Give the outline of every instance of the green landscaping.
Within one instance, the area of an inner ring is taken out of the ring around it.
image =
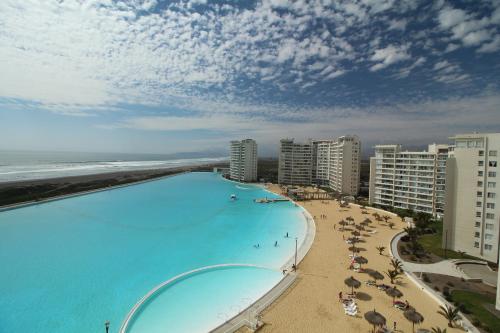
[[[457,252],[450,250],[445,251],[442,247],[442,237],[443,224],[442,220],[437,220],[430,223],[429,226],[436,231],[432,234],[425,234],[418,237],[418,243],[420,243],[425,251],[433,254],[443,258],[452,259],[460,259],[464,258],[469,259],[475,259],[475,258],[466,254]]]
[[[484,305],[489,304],[494,308],[495,302],[495,297],[461,290],[453,290],[451,293],[454,304],[462,304],[465,309],[465,313],[470,313],[476,319],[472,321],[474,325],[482,328],[488,332],[500,332],[500,318],[495,315],[486,309]]]

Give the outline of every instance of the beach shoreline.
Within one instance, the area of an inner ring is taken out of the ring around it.
[[[102,173],[87,175],[71,176],[45,179],[27,180],[7,182],[0,182],[0,207],[3,210],[17,207],[17,206],[42,202],[51,199],[62,198],[69,195],[83,194],[98,190],[108,189],[120,186],[129,185],[187,172],[206,171],[210,171],[215,167],[227,166],[227,163],[212,163],[203,165],[179,167],[163,169],[125,171]]]
[[[373,220],[369,228],[361,233],[365,241],[358,246],[363,250],[358,254],[365,257],[369,260],[363,267],[377,270],[383,274],[390,268],[390,243],[394,235],[401,232],[406,225],[401,219],[388,212],[383,212],[366,207],[367,214],[363,214],[360,206],[351,204],[349,208],[342,208],[336,200],[315,200],[297,202],[314,217],[316,228],[316,237],[306,256],[298,266],[298,275],[294,283],[278,298],[262,312],[262,321],[264,325],[259,331],[264,332],[370,332],[373,328],[363,317],[364,313],[375,309],[387,318],[387,327],[392,330],[395,322],[398,332],[412,332],[412,324],[403,316],[403,312],[393,307],[391,298],[377,288],[364,284],[370,277],[365,273],[347,269],[350,263],[348,246],[344,239],[352,234],[348,231],[339,231],[339,221],[352,216],[357,224],[366,218]],[[436,312],[440,304],[406,276],[402,276],[397,286],[403,293],[402,301],[406,301],[424,316],[425,320],[419,327],[427,328],[434,327],[446,328],[447,324],[446,320]],[[359,308],[357,316],[348,316],[339,302],[339,292],[347,293],[349,289],[343,281],[351,275],[363,284],[357,291],[360,296],[356,302]],[[391,228],[386,222],[376,222],[372,214],[376,212],[389,216],[389,222],[395,223]],[[281,194],[279,186],[273,184],[267,188],[277,194]],[[381,256],[377,250],[377,246],[385,246],[385,252]],[[460,332],[460,328],[448,328],[448,332]],[[390,284],[386,275],[380,283]],[[243,328],[237,332],[246,332]],[[377,230],[373,233],[369,233],[370,230]]]

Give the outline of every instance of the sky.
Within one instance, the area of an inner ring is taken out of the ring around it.
[[[454,134],[472,132],[500,132],[500,0],[431,1],[409,0],[297,0],[227,1],[193,0],[164,1],[150,0],[0,0],[0,150],[60,150],[65,151],[149,153],[201,152],[227,154],[230,139],[254,138],[259,143],[259,156],[273,156],[277,151],[280,138],[292,137],[297,140],[334,138],[346,134],[358,135],[366,149],[376,144],[398,143],[413,146],[446,141]]]

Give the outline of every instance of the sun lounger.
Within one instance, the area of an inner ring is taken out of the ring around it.
[[[346,312],[344,313],[350,316],[356,316],[357,314],[357,310],[350,311],[348,310],[343,311]]]
[[[376,281],[374,280],[369,280],[364,283],[369,286],[373,286],[376,285]]]
[[[366,233],[372,234],[376,234],[377,232],[376,228],[375,230],[369,231]]]

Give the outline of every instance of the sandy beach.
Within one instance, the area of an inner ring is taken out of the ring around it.
[[[316,238],[310,250],[298,268],[299,276],[296,282],[264,312],[262,319],[265,324],[260,332],[370,332],[373,328],[363,317],[364,313],[375,309],[387,318],[387,327],[392,329],[395,321],[397,332],[412,332],[412,324],[403,316],[403,312],[392,306],[392,298],[374,286],[368,286],[364,282],[372,279],[365,273],[357,273],[347,267],[350,263],[348,246],[343,239],[351,236],[350,230],[340,231],[339,221],[351,216],[357,224],[369,217],[373,222],[365,231],[376,230],[375,234],[361,233],[365,242],[357,245],[363,250],[358,254],[368,259],[368,263],[362,266],[384,273],[390,268],[390,241],[394,235],[402,230],[406,225],[400,218],[392,216],[389,221],[395,224],[392,229],[384,222],[377,222],[373,216],[374,210],[366,209],[369,214],[363,214],[359,206],[352,205],[348,208],[341,208],[337,202],[316,200],[299,203],[315,217],[316,228]],[[437,313],[439,306],[437,302],[425,293],[404,275],[396,286],[404,295],[399,299],[407,302],[425,317],[423,323],[414,327],[429,329],[433,327],[447,328],[447,332],[464,332],[460,329],[447,327],[446,319]],[[351,317],[345,314],[342,305],[339,301],[339,292],[347,293],[351,290],[344,284],[344,280],[351,276],[363,283],[357,291],[358,297],[356,302],[359,309],[357,317]],[[282,193],[277,185],[271,185],[269,189],[280,194]],[[382,256],[377,250],[378,245],[386,248]],[[382,283],[391,284],[389,279],[386,275]]]

